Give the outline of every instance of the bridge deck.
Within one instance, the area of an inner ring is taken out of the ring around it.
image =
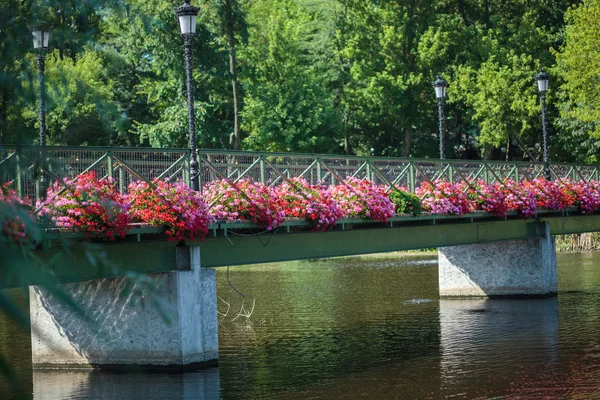
[[[581,215],[577,210],[566,210],[562,212],[541,211],[536,219],[523,219],[513,214],[505,218],[495,218],[484,212],[478,212],[460,217],[435,215],[407,216],[397,216],[384,223],[365,220],[342,220],[334,230],[325,232],[311,232],[308,224],[303,221],[287,221],[275,232],[257,232],[257,227],[250,223],[219,223],[211,225],[211,232],[203,242],[186,243],[186,245],[198,245],[201,249],[201,262],[204,267],[215,267],[377,253],[479,243],[494,241],[539,237],[539,222],[549,222],[551,235],[557,235],[600,231],[600,215]],[[140,273],[162,272],[189,269],[189,262],[179,256],[176,242],[168,241],[161,228],[144,226],[134,227],[125,239],[116,243],[104,242],[88,243],[83,232],[61,232],[53,231],[45,233],[46,249],[33,252],[52,266],[47,271],[35,270],[31,261],[14,256],[18,268],[32,269],[30,284],[43,282],[49,272],[61,282],[81,281],[98,278],[124,276],[128,270]],[[0,273],[0,288],[15,287],[15,281],[6,271]],[[97,263],[91,255],[100,252],[107,257],[108,264]],[[57,242],[67,243],[69,252],[65,254],[62,246],[57,246]]]

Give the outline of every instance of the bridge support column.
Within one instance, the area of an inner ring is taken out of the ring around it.
[[[556,262],[556,252],[554,239],[550,234],[548,223],[538,223],[537,230],[539,237],[530,239],[499,241],[495,242],[439,248],[438,252],[439,264],[439,288],[441,297],[542,297],[555,295],[557,291]]]
[[[130,283],[124,278],[116,278],[64,284],[63,287],[86,317],[40,287],[30,286],[30,307],[32,338],[32,362],[34,368],[115,368],[195,369],[216,364],[218,357],[218,327],[216,309],[216,270],[200,268],[200,248],[178,247],[177,262],[191,263],[191,270],[146,275],[150,284],[139,284],[131,290],[125,290]]]

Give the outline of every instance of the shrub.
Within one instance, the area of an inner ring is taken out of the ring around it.
[[[399,189],[401,190],[393,190],[389,193],[389,197],[395,207],[396,214],[411,214],[415,216],[419,215],[421,211],[421,202],[418,196],[405,190]]]

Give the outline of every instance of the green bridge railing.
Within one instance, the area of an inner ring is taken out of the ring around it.
[[[336,184],[349,176],[369,179],[389,187],[403,187],[413,192],[421,182],[443,179],[453,182],[468,181],[479,178],[489,183],[510,178],[518,181],[534,179],[543,175],[543,162],[519,162],[425,159],[281,153],[210,150],[198,150],[201,184],[217,179],[229,179],[232,183],[245,177],[273,185],[292,177],[303,177],[311,183],[323,182]],[[100,177],[113,177],[122,193],[126,193],[129,183],[138,180],[151,180],[157,178],[189,181],[189,149],[181,149],[78,147],[57,147],[17,146],[1,145],[0,150],[0,182],[11,182],[23,197],[38,198],[40,177],[44,175],[48,182],[63,177],[73,178],[82,173],[92,170]],[[570,179],[579,181],[598,180],[600,176],[600,165],[551,163],[551,174],[554,179]]]

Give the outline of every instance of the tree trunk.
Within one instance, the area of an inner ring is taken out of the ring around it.
[[[10,95],[8,91],[4,90],[0,93],[0,144],[4,143],[7,138],[6,131],[8,124],[7,120],[9,100]]]
[[[239,108],[240,100],[239,85],[237,71],[237,64],[235,43],[234,18],[232,7],[232,0],[225,0],[226,9],[227,33],[229,42],[230,70],[233,95],[234,117],[234,126],[233,131],[230,137],[230,144],[233,150],[240,150],[241,147]]]
[[[344,147],[345,153],[346,155],[350,155],[352,154],[352,150],[350,141],[350,137],[347,128],[348,123],[347,110],[344,114],[343,124],[344,138]]]
[[[412,143],[412,127],[408,126],[404,128],[404,134],[403,147],[402,156],[405,157],[409,157],[411,153]]]
[[[463,21],[465,25],[465,26],[469,26],[469,24],[466,11],[465,6],[464,0],[458,0],[458,4],[459,12]]]

